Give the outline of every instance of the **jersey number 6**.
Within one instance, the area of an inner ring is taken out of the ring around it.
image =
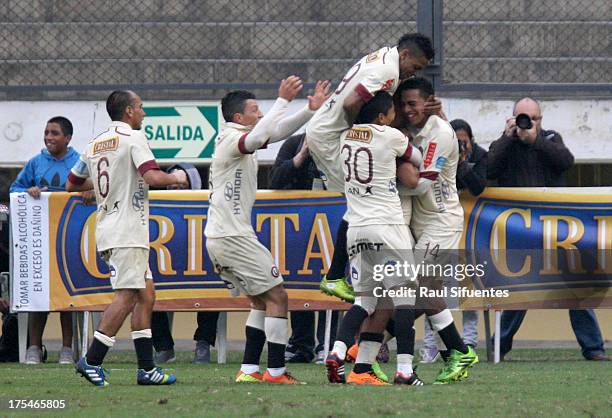
[[[102,169],[109,167],[109,162],[107,157],[103,157],[98,161],[97,168],[98,173],[97,177],[98,189],[100,194],[104,199],[108,195],[109,189],[110,178],[108,172]],[[107,181],[103,182],[100,180],[104,177]]]

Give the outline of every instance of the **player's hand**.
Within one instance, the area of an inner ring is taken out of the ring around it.
[[[82,192],[82,201],[84,205],[88,205],[93,204],[96,202],[95,190],[90,190]]]
[[[308,145],[306,140],[304,140],[302,144],[302,146],[300,150],[293,158],[293,164],[295,168],[297,168],[301,167],[304,162],[308,157],[309,153]]]
[[[504,131],[504,136],[509,137],[509,138],[513,137],[517,130],[515,117],[510,117],[512,118],[507,119]]]
[[[27,191],[28,194],[35,199],[39,199],[42,192],[44,192],[48,190],[48,189],[46,186],[42,188],[40,188],[36,186],[29,188]]]
[[[314,94],[307,96],[308,102],[308,106],[310,110],[315,111],[319,109],[330,96],[330,89],[331,83],[328,79],[324,81],[317,81],[314,91]]]
[[[171,173],[171,175],[175,177],[176,181],[175,184],[179,184],[183,189],[185,189],[189,187],[188,179],[185,171],[183,170],[176,170]]]
[[[446,116],[442,109],[442,103],[440,99],[435,96],[430,96],[425,102],[425,109],[426,114],[438,116],[446,120]]]
[[[527,144],[533,144],[535,141],[537,137],[537,133],[535,124],[532,124],[532,127],[529,129],[516,128],[517,135],[519,139],[523,142]]]
[[[302,80],[298,77],[293,75],[282,80],[279,88],[279,92],[278,96],[288,101],[292,101],[303,88],[303,84]]]

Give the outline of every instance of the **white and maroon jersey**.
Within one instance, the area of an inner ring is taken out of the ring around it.
[[[399,84],[399,53],[396,47],[384,47],[363,57],[348,71],[334,92],[312,118],[306,128],[307,135],[311,138],[325,140],[337,140],[342,132],[350,127],[349,123],[346,119],[346,114],[343,108],[344,101],[352,91],[357,92],[366,103],[379,91],[388,91],[392,96]]]
[[[256,198],[258,162],[255,154],[248,152],[244,145],[247,134],[251,131],[252,127],[228,122],[216,140],[212,162],[209,174],[210,204],[205,232],[206,238],[218,238],[230,236],[255,236],[251,221],[251,212]]]
[[[456,184],[456,173],[459,157],[458,141],[454,131],[449,123],[437,116],[430,116],[425,125],[414,137],[412,144],[422,152],[423,158],[420,168],[420,177],[432,180],[433,184],[424,194],[413,197],[412,207],[411,228],[416,231],[422,231],[426,229],[461,231],[463,226],[463,210],[459,200]]]
[[[412,153],[413,148],[404,134],[395,128],[371,124],[358,124],[347,130],[341,134],[341,162],[343,167],[345,183],[345,190],[348,210],[345,218],[351,226],[358,226],[384,224],[405,224],[397,188],[396,174],[397,170],[396,159],[401,158],[407,160]]]
[[[96,243],[98,251],[123,247],[136,247],[149,248],[149,216],[148,185],[144,180],[143,176],[147,171],[159,168],[143,133],[138,130],[134,130],[125,122],[113,121],[107,130],[99,135],[88,144],[80,159],[71,170],[70,181],[75,184],[81,184],[87,177],[91,177],[95,190],[97,205]]]

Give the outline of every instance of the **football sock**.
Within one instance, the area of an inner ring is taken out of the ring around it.
[[[259,364],[261,355],[266,339],[264,328],[265,312],[264,310],[259,310],[251,309],[246,323],[245,332],[246,337],[245,348],[241,369],[242,373],[251,374],[259,371]]]
[[[453,323],[444,328],[438,331],[440,337],[446,346],[449,350],[454,349],[464,354],[468,353],[468,348],[464,343],[453,321]]]
[[[342,361],[346,358],[347,346],[343,341],[338,340],[336,341],[335,341],[331,351],[335,353]]]
[[[368,312],[358,305],[353,305],[347,312],[344,317],[341,324],[340,329],[338,332],[337,339],[342,342],[348,347],[352,346],[355,341],[355,337],[364,321],[368,316]]]
[[[398,357],[402,354],[414,355],[414,350],[415,332],[413,327],[414,323],[414,309],[395,309],[395,331],[397,346],[397,351]]]
[[[359,349],[355,365],[353,369],[353,373],[364,373],[372,370],[372,363],[376,362],[376,357],[379,351],[383,338],[382,333],[377,333],[363,332],[360,336]]]
[[[412,364],[413,360],[413,355],[409,354],[397,354],[397,372],[401,373],[406,376],[410,376],[413,372],[413,368]]]
[[[136,353],[138,364],[138,368],[149,371],[155,368],[155,365],[153,359],[153,346],[151,329],[144,329],[130,332],[132,337]]]
[[[95,331],[93,340],[87,352],[86,356],[86,360],[89,365],[97,366],[101,365],[109,349],[114,345],[115,341],[115,337],[109,337],[99,331]]]
[[[391,338],[395,337],[395,320],[392,318],[391,317],[387,323],[386,328],[385,330],[390,334]]]
[[[326,276],[329,279],[333,280],[341,278],[345,276],[346,265],[348,261],[347,244],[347,238],[348,222],[343,219],[341,222],[337,231],[332,262],[330,267]]]
[[[285,363],[285,351],[288,338],[288,319],[281,317],[267,317],[265,319],[265,333],[268,344],[268,370],[271,375],[274,372],[270,369],[277,369],[275,372],[279,375],[284,373]],[[281,372],[278,371],[282,368]]]

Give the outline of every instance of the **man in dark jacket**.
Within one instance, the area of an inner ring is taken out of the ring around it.
[[[319,177],[318,169],[309,153],[308,146],[305,140],[305,134],[291,136],[285,140],[277,155],[275,162],[270,172],[270,189],[296,190],[310,190],[314,181]],[[324,347],[325,317],[325,311],[320,311],[317,332],[318,344],[315,348],[315,311],[292,311],[291,319],[292,334],[287,346],[285,356],[288,362],[297,363],[310,363],[316,356],[317,360],[321,360]],[[332,317],[332,331],[330,341],[334,341],[337,327],[338,312],[334,311]]]
[[[541,129],[542,117],[539,102],[527,97],[516,101],[512,117],[508,119],[502,137],[491,144],[488,155],[488,178],[497,180],[499,186],[508,187],[561,187],[565,185],[564,172],[570,168],[575,158],[564,144],[560,134],[554,131]],[[570,321],[577,339],[582,349],[583,356],[588,360],[610,360],[605,353],[603,339],[593,310],[570,310]],[[523,311],[504,311],[501,320],[501,353],[502,357],[511,350],[513,337],[518,330],[527,312]],[[516,123],[516,115],[525,114],[529,116],[533,126],[529,129],[520,129]]]
[[[471,126],[465,121],[461,119],[456,119],[450,122],[450,123],[456,133],[460,147],[460,157],[456,175],[457,187],[458,191],[467,190],[474,196],[481,195],[487,184],[487,152],[475,142],[472,132]]]

